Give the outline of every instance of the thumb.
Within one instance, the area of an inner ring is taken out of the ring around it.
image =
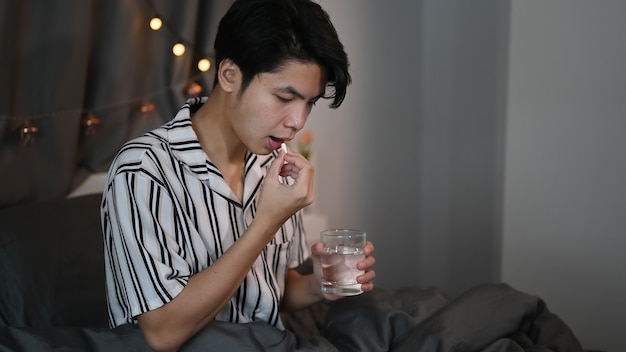
[[[267,175],[269,177],[279,178],[279,175],[281,170],[284,163],[284,159],[285,155],[283,151],[280,151],[278,155],[272,162],[268,170]]]
[[[311,246],[311,251],[312,255],[317,256],[318,256],[324,253],[324,247],[322,242],[317,242]]]

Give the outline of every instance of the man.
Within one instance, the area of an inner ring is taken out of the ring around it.
[[[322,252],[321,242],[311,248],[315,274],[301,275],[294,269],[309,257],[300,210],[313,202],[313,167],[302,155],[280,150],[281,143],[290,141],[302,129],[313,106],[321,98],[329,98],[334,109],[342,104],[350,79],[347,56],[325,11],[311,0],[242,0],[235,2],[220,22],[215,43],[217,70],[211,96],[189,100],[171,122],[124,145],[111,166],[102,204],[102,220],[105,244],[107,295],[111,326],[137,322],[148,344],[155,350],[176,350],[197,332],[215,319],[236,322],[265,321],[281,329],[279,310],[298,310],[325,298],[331,300],[340,298],[321,293],[319,256]],[[366,272],[357,278],[365,293],[373,289],[373,246],[369,241],[364,250],[366,258],[357,265]]]

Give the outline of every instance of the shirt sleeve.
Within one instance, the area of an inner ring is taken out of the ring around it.
[[[137,315],[160,307],[172,300],[186,285],[191,273],[188,264],[183,256],[183,250],[176,244],[176,221],[174,216],[173,203],[167,192],[153,179],[140,173],[119,173],[111,181],[105,193],[103,203],[103,228],[105,239],[105,248],[107,291],[107,296],[114,326],[133,321]]]

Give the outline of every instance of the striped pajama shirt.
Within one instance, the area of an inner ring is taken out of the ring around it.
[[[101,212],[105,252],[105,265],[109,322],[112,327],[135,322],[137,315],[163,306],[182,291],[190,277],[211,265],[245,232],[255,216],[257,198],[269,165],[277,154],[257,155],[249,153],[246,157],[243,205],[235,196],[217,169],[202,150],[191,124],[191,116],[207,98],[195,98],[188,101],[170,122],[125,144],[111,165],[103,197]],[[278,310],[284,290],[287,269],[297,267],[309,256],[300,212],[286,222],[256,260],[237,292],[214,319],[235,322],[264,321],[283,329]]]

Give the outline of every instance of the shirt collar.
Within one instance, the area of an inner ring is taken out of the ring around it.
[[[208,179],[210,171],[219,174],[219,172],[212,163],[211,163],[206,154],[202,149],[197,136],[192,126],[191,117],[192,112],[197,111],[207,99],[206,97],[191,98],[184,104],[172,120],[164,126],[167,131],[167,138],[172,154],[177,159],[186,166],[202,180]]]
[[[184,104],[176,115],[165,127],[167,131],[167,138],[173,155],[202,181],[214,180],[219,182],[212,182],[212,188],[221,194],[230,198],[234,198],[230,189],[226,184],[221,173],[204,152],[192,127],[191,114],[199,109],[206,102],[207,97],[191,98]],[[260,190],[261,185],[271,162],[277,155],[276,151],[267,155],[247,154],[244,173],[244,208],[250,206],[256,195]]]

